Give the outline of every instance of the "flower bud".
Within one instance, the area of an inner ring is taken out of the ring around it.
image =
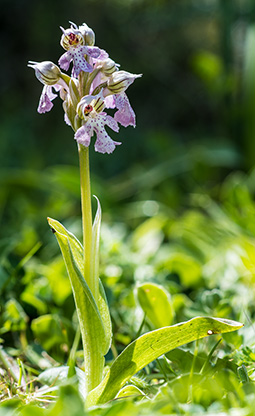
[[[108,59],[100,61],[97,61],[96,65],[95,67],[101,70],[104,75],[109,76],[114,72],[117,71],[119,64],[116,64],[112,59],[108,58]]]
[[[34,69],[35,70],[35,74],[38,80],[45,85],[52,85],[57,84],[61,76],[61,72],[58,66],[53,63],[49,61],[44,61],[40,63],[32,62],[34,61],[29,61],[29,62],[28,66]]]
[[[135,79],[140,77],[143,75],[141,74],[137,74],[139,75],[128,73],[130,72],[122,71],[115,71],[108,80],[107,85],[107,89],[113,94],[119,94],[123,92],[133,83]]]
[[[80,27],[79,25],[79,30],[84,40],[84,44],[87,46],[93,46],[95,43],[95,34],[93,30],[87,26],[84,22]]]

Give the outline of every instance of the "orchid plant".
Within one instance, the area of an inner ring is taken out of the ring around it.
[[[110,313],[103,286],[99,277],[99,249],[101,214],[100,204],[97,197],[97,210],[94,220],[92,221],[89,157],[89,148],[95,135],[94,147],[97,152],[111,154],[120,143],[110,137],[107,131],[108,127],[115,132],[119,132],[119,125],[136,127],[135,115],[126,93],[127,88],[142,74],[133,74],[119,69],[119,65],[110,58],[107,52],[95,46],[95,33],[85,23],[80,26],[72,23],[68,29],[61,28],[62,32],[60,43],[65,52],[58,61],[59,65],[46,61],[39,63],[30,61],[29,66],[34,68],[36,77],[44,85],[38,107],[38,113],[46,113],[52,109],[54,99],[59,95],[63,102],[64,120],[74,131],[74,138],[78,145],[80,172],[83,237],[83,244],[58,221],[48,218],[49,224],[58,241],[66,266],[72,287],[81,333],[84,355],[84,372],[82,372],[82,393],[87,406],[103,403],[127,392],[129,385],[124,386],[132,376],[156,358],[174,348],[209,335],[233,331],[243,326],[239,322],[209,317],[196,317],[184,323],[162,327],[142,335],[132,342],[113,362],[110,367],[105,367],[105,356],[111,346],[112,332]],[[164,290],[157,286],[155,294],[166,301]],[[113,116],[107,114],[107,109],[116,110]],[[72,68],[70,76],[61,70],[68,71],[71,64]],[[146,293],[150,290],[146,287]],[[143,288],[139,288],[140,294]]]

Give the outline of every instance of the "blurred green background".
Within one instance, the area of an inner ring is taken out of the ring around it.
[[[1,37],[2,41],[0,150],[1,182],[0,198],[1,202],[2,236],[11,235],[13,222],[15,233],[20,232],[24,222],[35,222],[46,230],[44,207],[46,206],[48,215],[60,215],[62,219],[69,215],[70,205],[74,214],[78,213],[78,186],[76,182],[77,152],[71,129],[63,121],[63,113],[60,100],[55,100],[53,111],[41,116],[36,111],[42,87],[35,78],[33,72],[27,65],[28,60],[57,62],[63,51],[59,43],[61,32],[58,26],[69,27],[69,20],[80,24],[85,21],[96,32],[96,44],[107,51],[114,60],[121,64],[121,68],[134,73],[143,73],[143,77],[130,87],[128,94],[137,115],[137,128],[123,128],[115,137],[124,143],[111,156],[91,153],[92,174],[101,189],[99,195],[107,208],[109,200],[112,209],[122,198],[153,198],[152,190],[160,186],[158,200],[164,199],[162,192],[167,187],[166,203],[175,208],[186,193],[198,186],[207,189],[221,181],[234,169],[250,170],[254,166],[255,154],[255,79],[254,75],[255,59],[255,3],[251,0],[127,0],[123,2],[119,0],[51,1],[1,0]],[[68,206],[63,206],[61,201],[68,187],[71,193],[68,197]],[[48,209],[49,197],[54,208]],[[153,167],[150,177],[145,174]],[[74,192],[77,204],[73,206]],[[94,193],[98,190],[95,184]]]
[[[27,343],[19,334],[26,330],[26,339],[33,339],[28,324],[32,322],[33,336],[38,338],[45,349],[51,353],[57,344],[56,358],[63,360],[67,351],[58,347],[64,343],[71,344],[59,329],[59,337],[49,346],[46,341],[49,327],[45,324],[45,333],[36,318],[49,313],[51,324],[58,326],[59,316],[72,321],[73,307],[71,292],[56,242],[49,230],[46,217],[58,218],[81,238],[78,156],[72,130],[64,123],[61,101],[56,99],[51,113],[40,115],[36,111],[42,87],[27,64],[28,60],[57,62],[63,51],[59,43],[61,32],[59,26],[69,27],[69,20],[79,24],[86,22],[96,32],[96,45],[106,50],[122,69],[144,75],[128,89],[128,95],[137,116],[137,128],[121,128],[119,135],[112,133],[112,137],[123,143],[112,155],[98,154],[91,148],[92,191],[101,201],[103,214],[101,274],[107,289],[110,303],[120,310],[112,309],[114,324],[120,331],[118,341],[127,344],[137,331],[136,324],[120,329],[135,303],[131,290],[137,281],[151,280],[163,284],[176,298],[176,321],[202,313],[211,313],[212,309],[204,308],[208,298],[200,299],[202,289],[230,290],[232,283],[245,276],[247,304],[251,318],[255,313],[249,285],[254,283],[255,263],[253,252],[255,227],[254,223],[255,97],[255,4],[253,0],[82,0],[36,0],[1,0],[1,40],[0,207],[0,288],[2,337],[8,345]],[[241,319],[241,305],[236,301],[236,311],[226,306],[223,295],[216,292],[215,298],[222,297],[221,310],[212,310],[216,315]],[[188,301],[199,300],[200,304],[194,309]],[[229,279],[221,283],[222,276]],[[237,268],[230,268],[233,261]]]

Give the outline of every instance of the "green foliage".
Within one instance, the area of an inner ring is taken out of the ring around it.
[[[140,382],[131,378],[130,383],[146,394],[136,410],[131,401],[141,400],[141,396],[127,397],[124,405],[109,403],[108,411],[150,414],[146,402],[146,397],[154,398],[155,412],[180,412],[188,397],[179,393],[192,384],[194,392],[187,411],[191,414],[196,411],[209,412],[212,405],[224,412],[231,406],[249,408],[248,399],[243,398],[249,388],[249,397],[253,397],[254,348],[253,343],[254,332],[246,317],[252,321],[255,314],[252,288],[254,284],[254,244],[252,215],[254,204],[251,186],[254,172],[249,175],[235,173],[228,177],[218,189],[218,202],[207,194],[195,192],[191,195],[189,206],[179,216],[164,204],[154,201],[154,209],[149,212],[143,210],[146,200],[140,200],[140,217],[134,221],[130,208],[133,203],[127,203],[122,211],[127,224],[120,223],[112,224],[110,214],[106,212],[106,219],[102,227],[100,271],[112,313],[113,327],[113,348],[120,352],[142,331],[150,328],[154,323],[147,317],[141,329],[144,314],[133,293],[136,287],[163,287],[167,298],[171,297],[171,305],[175,313],[174,324],[198,315],[212,315],[221,318],[230,318],[246,322],[244,329],[235,333],[223,334],[223,341],[210,356],[216,341],[212,342],[212,337],[205,342],[200,342],[197,353],[192,347],[174,350],[166,355],[166,360],[160,359],[139,372]],[[52,249],[52,234],[49,234],[47,246],[16,271],[23,285],[16,285],[17,300],[9,305],[20,303],[21,308],[15,306],[16,316],[13,325],[21,322],[25,326],[15,328],[15,351],[13,347],[12,329],[2,333],[6,344],[12,347],[9,352],[17,356],[21,353],[20,346],[27,339],[30,345],[23,349],[26,365],[35,367],[41,373],[43,369],[53,366],[48,362],[45,352],[56,360],[55,366],[67,361],[77,324],[65,271],[60,265],[58,252]],[[196,285],[192,279],[184,281],[181,268],[173,267],[172,258],[183,259],[190,259],[199,266]],[[7,301],[2,308],[1,322],[4,329],[5,318],[12,309],[8,307],[10,299],[14,299],[14,287],[8,279],[9,292],[1,292]],[[22,293],[30,293],[44,303],[44,308],[32,308]],[[52,282],[54,271],[59,277],[59,294],[64,293],[61,286],[68,285],[69,289],[63,295],[57,296],[58,288]],[[82,365],[81,344],[79,344],[75,359]],[[77,225],[75,218],[68,226],[76,233]],[[241,374],[242,365],[246,368],[249,380]],[[49,248],[53,256],[46,262],[46,253]],[[141,237],[149,249],[143,249],[143,244],[137,244]],[[110,353],[105,357],[110,365],[113,357]],[[32,321],[32,334],[29,329],[29,320]],[[104,414],[104,410],[100,408],[97,414]],[[177,404],[171,397],[178,397]],[[56,376],[53,385],[57,388]],[[36,337],[36,345],[31,341]],[[160,238],[153,241],[157,234]],[[138,220],[141,227],[136,227]]]
[[[56,348],[62,345],[66,345],[70,347],[70,341],[73,337],[73,328],[70,324],[68,320],[61,318],[57,315],[49,314],[45,314],[33,320],[31,324],[31,329],[33,332],[34,336],[40,343],[42,347],[46,350],[50,352]],[[51,335],[49,338],[49,333]]]
[[[97,304],[84,277],[82,272],[83,268],[83,250],[81,245],[74,235],[70,233],[57,221],[52,219],[48,219],[49,224],[57,238],[66,266],[72,287],[80,324],[81,334],[83,339],[84,351],[84,356],[87,368],[90,364],[94,371],[95,377],[101,381],[104,364],[104,356],[108,351],[110,347],[111,335],[111,326],[109,314],[105,296],[102,290]],[[93,357],[91,353],[92,349],[97,352],[93,362]]]
[[[227,332],[242,328],[242,324],[235,322],[213,318],[196,318],[185,323],[181,323],[171,327],[167,327],[149,332],[143,335],[134,341],[116,358],[101,384],[91,392],[89,394],[85,404],[92,405],[98,403],[104,403],[114,398],[120,389],[130,377],[136,373],[158,357],[166,352],[179,346],[203,337],[214,334]]]
[[[3,316],[4,324],[2,330],[1,328],[1,332],[16,331],[20,331],[25,330],[27,321],[28,321],[28,318],[20,304],[14,299],[10,299],[6,304],[5,307],[5,312]]]
[[[154,327],[158,328],[171,325],[173,321],[173,308],[169,293],[166,292],[162,286],[150,283],[145,283],[138,286],[137,289],[137,295],[138,301],[144,312],[146,317],[151,321]]]

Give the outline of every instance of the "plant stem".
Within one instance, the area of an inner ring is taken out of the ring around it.
[[[96,303],[98,302],[98,277],[93,272],[92,264],[94,260],[92,257],[92,221],[91,198],[90,176],[89,163],[89,148],[79,144],[80,179],[81,189],[82,224],[83,232],[84,260],[84,278],[91,291]],[[93,327],[91,327],[90,319],[86,322],[84,322],[84,314],[81,313],[82,309],[78,312],[84,352],[85,366],[85,377],[86,391],[88,392],[92,390],[101,382],[104,363],[104,359],[101,355],[101,347],[98,343],[98,339]]]
[[[84,277],[94,296],[93,286],[94,287],[93,277],[90,272],[91,256],[92,234],[92,221],[91,198],[90,180],[89,159],[89,148],[79,144],[79,151],[80,173],[81,195],[82,220],[83,236],[84,258]]]

